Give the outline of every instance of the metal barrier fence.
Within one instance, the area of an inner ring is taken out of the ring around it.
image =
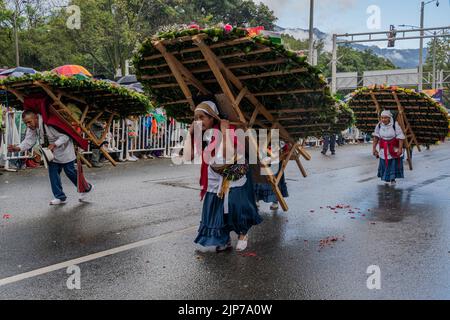
[[[188,129],[187,124],[177,122],[172,119],[157,124],[157,129],[153,128],[154,123],[152,118],[148,116],[143,116],[133,121],[126,119],[113,121],[105,140],[108,142],[106,148],[109,153],[116,154],[118,159],[122,161],[126,160],[129,154],[138,153],[148,153],[154,151],[160,151],[160,155],[169,158],[173,151],[182,148],[183,136],[183,131]],[[8,110],[4,117],[4,130],[2,134],[0,149],[0,164],[4,165],[5,169],[9,169],[12,161],[28,159],[34,156],[31,152],[11,153],[7,151],[8,144],[18,144],[25,138],[26,127],[22,120],[22,111]],[[82,153],[86,154],[92,154],[91,147],[86,151]]]

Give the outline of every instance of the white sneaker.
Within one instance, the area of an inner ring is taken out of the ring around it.
[[[52,205],[56,206],[57,205],[61,205],[66,203],[66,200],[56,199],[52,199],[54,200],[51,200],[49,204]]]
[[[132,157],[128,157],[126,160],[128,161],[135,162],[138,160]]]
[[[91,184],[91,188],[89,192],[81,193],[80,192],[79,198],[79,202],[82,202],[87,201],[89,197],[92,193],[94,189],[94,185]]]
[[[236,251],[240,252],[245,250],[247,248],[248,242],[248,237],[247,234],[243,240],[238,240],[236,247]]]
[[[278,203],[272,203],[271,207],[270,205],[270,210],[275,210],[273,211],[278,210],[279,206]]]
[[[133,159],[135,160],[133,161],[137,161],[140,159],[138,158],[137,157],[133,155],[133,156],[130,157]]]

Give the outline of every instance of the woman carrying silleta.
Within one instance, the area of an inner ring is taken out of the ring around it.
[[[194,145],[200,143],[193,140],[195,125],[201,126],[202,133],[207,141],[206,145],[197,146],[197,150],[203,150],[202,157],[200,184],[202,189],[200,198],[204,200],[201,221],[195,242],[205,247],[215,246],[218,253],[232,248],[230,234],[233,230],[238,236],[238,241],[236,247],[236,251],[242,251],[246,249],[248,244],[248,233],[252,226],[263,222],[257,210],[253,187],[247,164],[237,164],[235,160],[233,165],[216,165],[222,163],[224,158],[228,160],[230,156],[236,160],[236,154],[227,156],[226,149],[227,141],[232,142],[235,150],[240,148],[237,144],[237,138],[234,131],[235,127],[230,125],[228,121],[220,119],[218,109],[215,103],[211,101],[204,101],[195,108],[195,120],[189,131],[191,139],[186,139],[184,155],[189,149],[193,159]],[[210,158],[213,158],[216,164],[212,162]]]
[[[405,136],[400,125],[395,120],[391,112],[386,110],[381,113],[381,122],[377,125],[373,134],[373,155],[379,159],[378,177],[387,184],[395,185],[398,178],[404,178],[404,172],[403,159],[404,161],[403,150]]]

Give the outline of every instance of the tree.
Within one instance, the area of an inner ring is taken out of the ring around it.
[[[424,72],[433,72],[433,62],[434,60],[436,73],[441,70],[448,71],[450,70],[450,40],[447,38],[436,38],[429,42],[427,50],[428,54],[424,66]],[[450,109],[450,84],[446,83],[448,84],[444,84],[443,96],[444,104],[446,107]]]
[[[115,76],[117,70],[120,69],[124,72],[126,61],[132,57],[133,51],[141,40],[154,34],[163,26],[170,26],[176,24],[189,24],[194,21],[204,25],[223,23],[230,23],[237,26],[260,25],[271,29],[276,18],[267,6],[244,0],[226,0],[222,1],[202,0],[47,0],[28,0],[21,10],[18,22],[21,64],[41,70],[50,69],[62,64],[81,64],[111,78]],[[0,58],[0,65],[14,66],[15,62],[14,36],[12,23],[13,11],[8,9],[14,8],[14,0],[0,0],[0,47],[2,54]],[[65,9],[67,5],[77,5],[81,12],[81,30],[70,29],[65,25],[69,15]]]
[[[379,70],[389,70],[396,69],[396,66],[389,60],[378,56],[370,50],[359,51],[347,46],[339,46],[337,54],[339,58],[339,62],[337,65],[337,72],[354,72],[363,73],[364,71]],[[331,61],[331,53],[327,52],[319,56],[319,66],[326,77],[331,76],[331,69],[330,65]]]
[[[249,0],[224,0],[220,1],[214,0],[184,0],[176,9],[181,9],[184,17],[183,23],[187,23],[196,22],[200,24],[207,24],[228,23],[234,26],[244,27],[255,26],[263,26],[268,30],[273,29],[274,23],[277,19],[272,11],[263,3],[257,4],[253,1]]]

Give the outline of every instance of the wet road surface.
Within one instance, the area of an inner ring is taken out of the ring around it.
[[[376,178],[377,160],[370,156],[371,147],[367,145],[347,146],[338,149],[336,156],[322,156],[317,149],[311,151],[314,160],[304,163],[310,177],[303,179],[294,162],[288,166],[286,175],[290,196],[287,201],[290,208],[288,213],[270,211],[267,204],[261,205],[262,224],[251,230],[248,254],[239,254],[233,251],[220,254],[200,251],[193,243],[201,213],[198,182],[199,166],[173,166],[169,160],[146,160],[86,171],[86,177],[95,184],[95,192],[90,203],[78,203],[74,189],[64,176],[64,186],[69,199],[63,207],[48,207],[51,196],[47,173],[43,170],[29,170],[18,173],[4,173],[0,179],[0,299],[450,299],[450,143],[414,155],[415,171],[405,170],[406,178],[394,187],[386,186]],[[69,277],[67,267],[75,263],[81,269],[81,290],[68,290],[66,283]],[[381,290],[368,290],[367,283],[369,266],[379,266],[381,274]]]

